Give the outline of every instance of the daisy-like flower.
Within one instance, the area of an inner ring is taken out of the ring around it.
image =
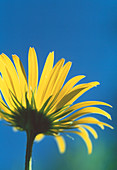
[[[18,56],[14,55],[13,56],[14,65],[11,61],[5,54],[0,54],[0,70],[1,74],[0,79],[0,91],[1,89],[0,106],[1,118],[5,119],[9,125],[20,131],[26,131],[27,137],[27,144],[26,157],[25,168],[26,170],[30,169],[31,165],[31,160],[32,148],[34,140],[40,141],[45,135],[51,135],[56,141],[59,149],[62,154],[65,150],[65,142],[63,137],[65,133],[74,133],[81,137],[86,143],[89,155],[92,151],[92,144],[88,132],[92,132],[91,133],[96,139],[98,137],[97,133],[91,125],[94,124],[98,125],[100,128],[104,129],[104,125],[110,128],[114,128],[108,124],[97,119],[88,114],[99,114],[111,119],[111,116],[105,111],[95,106],[98,105],[102,105],[111,107],[110,105],[104,102],[96,101],[86,101],[75,104],[73,104],[75,100],[79,98],[83,94],[90,89],[100,84],[97,81],[88,83],[78,84],[77,83],[86,76],[80,75],[74,77],[64,84],[67,75],[69,71],[71,66],[71,61],[64,64],[65,60],[63,58],[57,62],[55,66],[53,66],[54,60],[54,52],[49,53],[38,84],[38,65],[36,53],[34,49],[30,47],[28,57],[28,81],[22,64]]]

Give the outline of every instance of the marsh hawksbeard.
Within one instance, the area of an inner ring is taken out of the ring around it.
[[[56,141],[58,145],[60,151],[62,154],[65,150],[65,142],[63,136],[63,134],[75,133],[83,139],[86,143],[89,155],[92,151],[92,144],[88,132],[92,132],[91,133],[96,139],[98,137],[97,133],[91,125],[94,124],[98,125],[100,128],[104,129],[104,125],[110,128],[114,128],[106,123],[101,121],[88,114],[99,114],[108,118],[111,119],[111,116],[105,111],[95,106],[103,105],[111,107],[110,105],[104,102],[98,101],[86,101],[74,104],[73,105],[74,101],[80,97],[83,93],[96,86],[100,84],[97,81],[88,83],[78,84],[80,80],[86,76],[82,75],[76,76],[71,79],[65,83],[66,78],[71,66],[71,61],[64,64],[65,60],[63,58],[57,62],[55,66],[53,66],[54,60],[54,52],[50,53],[47,58],[42,74],[38,84],[38,65],[36,53],[34,49],[30,47],[28,57],[28,81],[22,64],[18,56],[14,55],[13,56],[14,65],[12,62],[5,54],[0,54],[0,70],[1,74],[0,79],[0,88],[1,92],[0,105],[1,118],[6,120],[10,126],[12,126],[18,130],[22,131],[26,131],[27,135],[27,143],[26,160],[26,164],[25,169],[29,169],[29,164],[31,156],[32,150],[33,141],[35,140],[39,141],[41,139],[46,135],[51,135]]]

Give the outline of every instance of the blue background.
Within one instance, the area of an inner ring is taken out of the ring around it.
[[[29,47],[31,46],[35,47],[39,61],[39,68],[40,74],[46,58],[49,52],[55,51],[55,63],[62,57],[66,59],[66,61],[72,60],[73,64],[67,79],[68,80],[72,77],[82,73],[87,76],[82,82],[98,81],[102,84],[86,93],[77,101],[94,100],[100,100],[111,104],[114,108],[101,107],[112,115],[113,120],[109,122],[106,118],[100,117],[100,119],[109,123],[114,126],[114,130],[107,128],[103,131],[96,127],[99,137],[96,141],[91,137],[94,146],[92,155],[88,155],[86,147],[83,141],[77,136],[73,135],[75,139],[74,141],[66,137],[67,149],[64,155],[60,155],[58,152],[55,141],[51,137],[47,137],[39,143],[35,143],[33,149],[33,170],[77,170],[95,170],[115,170],[117,166],[117,155],[116,157],[117,149],[116,145],[117,143],[117,131],[116,127],[117,123],[117,0],[64,0],[22,0],[18,1],[14,0],[0,0],[0,53],[5,53],[11,58],[11,54],[17,54],[23,63],[23,64],[28,75],[28,60],[27,56]],[[5,126],[3,121],[0,122],[0,170],[24,170],[24,164],[26,144],[26,136],[24,132],[13,132],[12,128]]]

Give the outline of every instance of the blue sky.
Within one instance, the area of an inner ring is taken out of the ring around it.
[[[58,165],[63,165],[63,159],[64,163],[63,170],[70,169],[73,162],[74,170],[75,170],[79,167],[78,160],[85,159],[86,161],[86,167],[81,164],[81,170],[86,170],[87,166],[91,169],[95,168],[95,160],[99,158],[102,154],[106,157],[106,150],[107,148],[110,155],[108,159],[114,164],[112,158],[114,158],[116,142],[117,142],[116,124],[117,120],[117,78],[117,1],[115,0],[72,0],[29,0],[22,0],[18,1],[12,0],[0,0],[0,53],[5,53],[11,58],[11,54],[17,54],[20,58],[25,68],[27,75],[28,73],[28,65],[27,60],[28,50],[30,46],[33,46],[36,50],[38,56],[40,73],[41,73],[45,60],[49,52],[54,51],[55,53],[55,63],[62,57],[66,59],[66,61],[72,61],[72,67],[68,76],[67,80],[74,76],[81,74],[86,75],[86,78],[81,82],[88,82],[96,80],[100,82],[100,86],[91,90],[82,96],[78,101],[91,100],[100,100],[109,103],[113,106],[113,109],[107,108],[104,109],[112,115],[113,121],[107,121],[115,126],[115,130],[106,129],[103,133],[100,129],[97,129],[99,134],[99,138],[97,141],[93,140],[94,148],[93,153],[89,158],[83,142],[77,136],[73,143],[70,139],[66,139],[68,144],[68,150],[63,156],[59,155],[56,145],[52,139],[48,138],[39,144],[35,144],[33,149],[34,151],[34,159],[35,169],[38,169],[38,165],[41,170],[52,170],[57,169]],[[0,121],[0,126],[0,148],[1,152],[0,159],[0,168],[7,170],[13,170],[17,169],[22,170],[24,166],[26,135],[20,132],[14,133],[10,127],[4,126],[4,122]],[[104,166],[100,162],[100,166],[98,161],[97,169],[103,170]],[[71,165],[69,162],[74,155]],[[81,158],[77,157],[80,152]],[[105,158],[107,163],[108,165],[108,160]],[[111,170],[115,170],[112,166]],[[101,152],[98,152],[100,148]],[[106,121],[106,119],[101,118]]]

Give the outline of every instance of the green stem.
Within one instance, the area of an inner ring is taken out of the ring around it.
[[[25,170],[32,170],[32,149],[35,136],[32,132],[28,132],[27,130],[27,144],[26,151],[25,164]]]

